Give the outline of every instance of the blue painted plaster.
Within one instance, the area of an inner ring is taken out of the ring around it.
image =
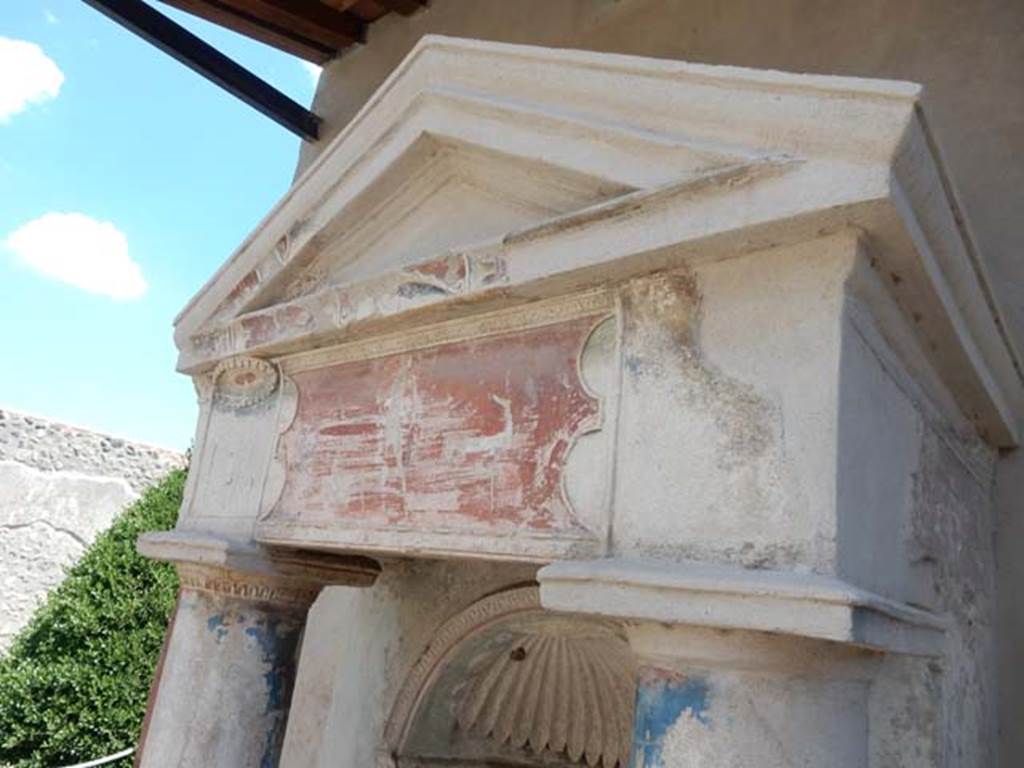
[[[208,618],[207,623],[208,631],[215,634],[215,639],[218,644],[222,641],[229,631],[224,620],[223,614],[216,614]]]
[[[266,713],[286,707],[287,685],[294,670],[294,658],[298,634],[291,622],[283,623],[279,620],[271,618],[261,618],[245,630],[245,634],[254,640],[259,650],[261,661],[269,667],[263,677],[267,687]]]
[[[663,768],[662,753],[663,741],[668,731],[683,713],[687,712],[700,723],[708,725],[709,687],[704,678],[669,675],[656,675],[641,681],[637,690],[634,732],[633,768]]]
[[[295,669],[295,656],[300,632],[293,622],[274,618],[257,618],[245,631],[245,635],[252,640],[266,670],[263,677],[266,688],[266,700],[264,714],[268,716],[268,722],[264,736],[264,749],[259,768],[276,768],[284,733],[285,717],[290,700],[291,684]]]
[[[206,630],[212,634],[217,645],[224,646],[220,652],[232,657],[240,653],[250,659],[245,665],[258,663],[265,688],[262,746],[259,768],[278,768],[296,663],[296,653],[301,630],[300,624],[293,617],[279,617],[257,610],[244,613],[222,608],[206,617]],[[224,644],[225,639],[229,637],[233,626],[241,631],[234,636],[244,640],[241,648],[234,643]]]

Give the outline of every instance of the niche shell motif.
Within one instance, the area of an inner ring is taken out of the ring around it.
[[[566,754],[572,761],[605,768],[628,767],[633,737],[636,668],[628,644],[614,629],[597,625],[584,627],[574,622],[543,625],[515,635],[510,643],[483,660],[458,695],[456,707],[457,723],[466,731],[517,748]]]

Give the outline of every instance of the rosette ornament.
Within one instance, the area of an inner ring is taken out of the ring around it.
[[[264,360],[252,357],[236,357],[222,362],[216,366],[211,376],[214,388],[214,400],[219,404],[234,408],[244,408],[256,405],[267,399],[276,389],[280,377],[276,366]]]

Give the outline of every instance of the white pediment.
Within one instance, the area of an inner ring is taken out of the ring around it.
[[[448,252],[466,248],[634,190],[620,183],[475,146],[453,144],[425,134],[420,136],[403,156],[364,193],[361,200],[332,219],[317,236],[304,269],[292,269],[287,280],[281,281],[281,290],[265,292],[249,307],[265,307],[302,294],[310,286],[339,285],[410,266]]]
[[[953,201],[916,106],[920,88],[912,84],[784,74],[618,56],[428,37],[421,42],[177,319],[180,370],[196,373],[238,354],[269,356],[350,339],[381,323],[394,327],[406,314],[421,322],[554,295],[569,286],[588,288],[609,280],[705,259],[725,258],[848,228],[866,233],[893,282],[894,296],[967,411],[1004,444],[1015,434],[1012,412],[1024,403],[1021,381],[970,254],[971,239],[953,214]]]
[[[188,338],[222,326],[236,317],[286,301],[309,291],[377,275],[481,244],[618,199],[630,206],[629,195],[668,188],[721,171],[729,172],[779,160],[773,148],[718,141],[712,134],[689,134],[682,125],[625,119],[601,104],[574,103],[570,89],[555,103],[484,87],[460,87],[459,78],[487,61],[446,62],[454,41],[427,37],[350,126],[341,134],[178,318],[176,338],[182,346]],[[580,82],[587,90],[602,91],[602,83]]]

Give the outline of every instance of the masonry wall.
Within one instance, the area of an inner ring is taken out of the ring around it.
[[[65,569],[75,562],[99,533],[109,526],[117,514],[147,487],[184,462],[182,453],[137,443],[16,412],[0,409],[0,651],[7,647],[18,630],[25,625],[49,589],[59,584]]]

